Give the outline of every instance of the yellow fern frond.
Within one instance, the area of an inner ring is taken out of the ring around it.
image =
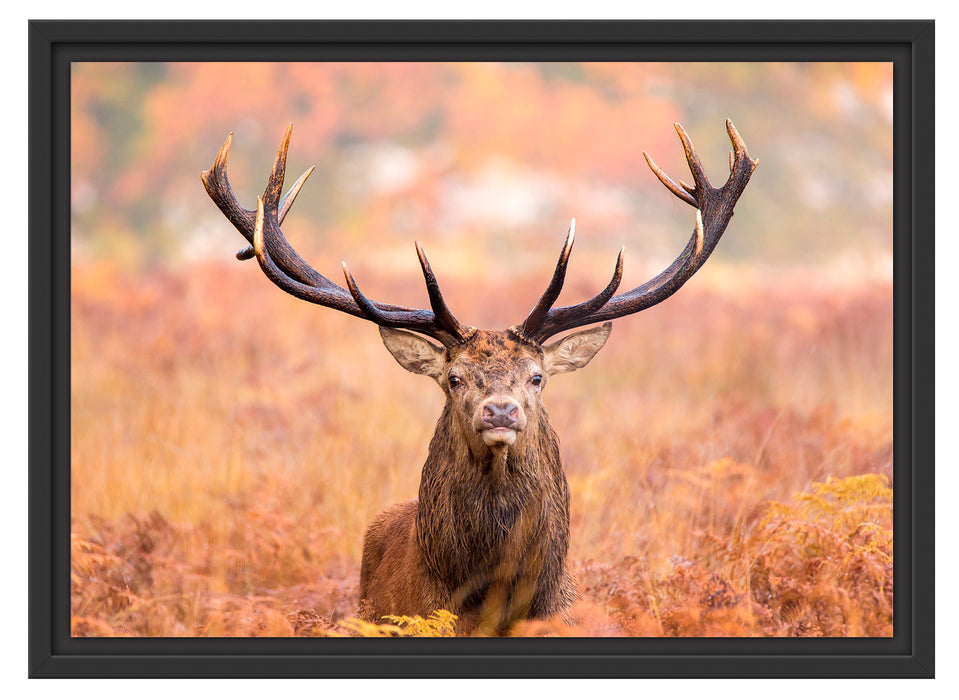
[[[435,610],[426,618],[419,616],[401,616],[391,615],[383,616],[387,623],[376,623],[354,618],[347,618],[341,623],[342,627],[363,637],[455,637],[455,623],[458,617],[446,609]]]

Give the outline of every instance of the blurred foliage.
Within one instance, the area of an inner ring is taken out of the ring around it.
[[[674,178],[689,177],[672,124],[680,121],[690,133],[715,184],[723,179],[729,145],[722,126],[732,118],[760,164],[717,257],[775,264],[790,262],[818,264],[852,253],[854,264],[889,255],[892,247],[892,70],[890,64],[756,63],[655,64],[625,63],[74,63],[72,74],[72,161],[73,247],[76,257],[106,257],[131,265],[204,257],[227,258],[242,242],[204,194],[199,179],[228,133],[236,132],[229,173],[242,204],[251,208],[266,179],[275,147],[287,123],[296,123],[289,167],[293,176],[313,163],[319,167],[286,224],[295,247],[355,259],[385,242],[441,241],[451,249],[474,246],[470,260],[521,266],[525,253],[560,244],[569,218],[577,217],[583,246],[597,246],[613,254],[625,242],[641,262],[673,256],[681,247],[693,216],[650,175],[641,153],[646,149]],[[504,240],[518,251],[507,261],[501,253]]]
[[[75,265],[71,279],[71,430],[72,634],[80,636],[311,636],[451,632],[440,618],[384,621],[389,627],[342,628],[343,620],[356,614],[363,534],[374,516],[389,504],[414,498],[443,395],[438,387],[392,362],[373,326],[282,294],[252,265],[206,262],[183,270],[126,271],[110,260]],[[756,282],[740,274],[735,284],[697,284],[633,318],[617,323],[602,353],[582,371],[551,380],[543,396],[560,443],[571,495],[570,562],[583,596],[570,618],[518,628],[515,634],[738,636],[767,635],[888,636],[892,632],[893,284],[870,279],[854,287],[819,274],[797,274]],[[500,305],[501,319],[520,318],[544,282],[535,270],[515,279]],[[454,275],[444,287],[464,318],[477,318],[488,303],[471,282]]]

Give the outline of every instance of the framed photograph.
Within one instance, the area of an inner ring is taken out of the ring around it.
[[[933,300],[933,22],[41,22],[30,22],[30,461],[29,672],[32,677],[644,677],[933,677],[933,321]]]

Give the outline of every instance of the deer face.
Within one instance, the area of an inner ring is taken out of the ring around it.
[[[437,346],[417,335],[405,331],[379,327],[384,344],[401,366],[412,372],[432,377],[446,393],[447,402],[474,454],[490,450],[497,452],[521,442],[529,426],[544,415],[541,392],[552,375],[573,371],[586,365],[603,346],[609,335],[611,324],[607,324],[574,333],[546,346],[521,340],[515,333],[477,330],[466,341],[448,349]]]

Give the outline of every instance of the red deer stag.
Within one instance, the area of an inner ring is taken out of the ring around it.
[[[226,167],[233,134],[224,142],[211,169],[201,174],[206,191],[226,217],[252,245],[236,254],[241,260],[255,257],[266,276],[279,288],[295,297],[377,323],[386,348],[404,369],[433,378],[447,396],[423,469],[418,499],[391,506],[374,520],[365,536],[360,578],[360,616],[373,621],[386,614],[425,615],[441,607],[461,616],[461,631],[504,632],[515,620],[547,618],[566,609],[577,595],[566,561],[569,536],[569,495],[557,438],[540,395],[551,376],[583,368],[607,341],[613,319],[643,310],[673,295],[704,263],[720,239],[757,162],[749,158],[745,144],[730,121],[726,125],[732,148],[729,179],[721,188],[712,187],[685,130],[676,124],[694,183],[673,182],[644,152],[649,167],[671,193],[697,210],[695,229],[683,251],[662,273],[630,291],[616,295],[623,271],[623,250],[619,254],[610,283],[594,297],[576,305],[553,308],[563,285],[574,234],[572,224],[551,280],[544,294],[523,322],[504,331],[479,330],[459,322],[449,310],[419,241],[416,248],[432,309],[416,309],[372,301],[362,294],[344,262],[345,289],[313,269],[292,249],[279,227],[312,167],[280,198],[292,125],[281,142],[267,186],[254,211],[240,207],[228,183]],[[551,343],[545,342],[557,333],[597,323]]]

